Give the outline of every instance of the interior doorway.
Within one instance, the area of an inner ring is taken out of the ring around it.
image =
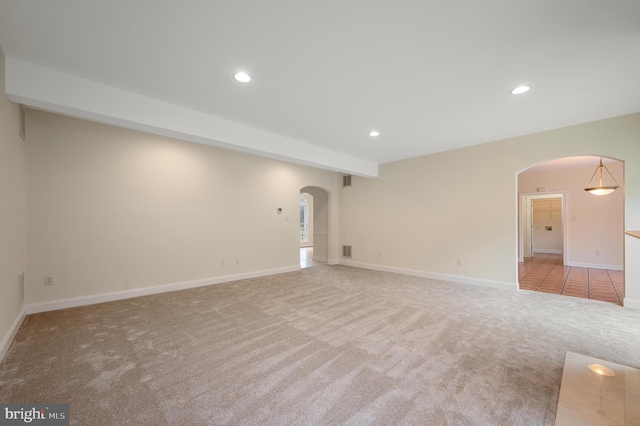
[[[300,189],[300,264],[301,268],[305,268],[328,262],[329,257],[330,237],[330,223],[329,219],[330,205],[330,201],[329,192],[322,188],[313,186],[308,186]]]
[[[578,156],[555,159],[536,164],[520,171],[517,176],[518,187],[518,289],[527,290],[605,301],[622,305],[625,296],[624,279],[624,241],[622,236],[624,227],[624,190],[595,195],[584,188],[592,188],[591,182],[603,163],[608,168],[621,188],[624,184],[624,163],[618,160],[597,156]],[[546,188],[562,188],[562,190],[550,190]]]
[[[300,250],[300,266],[302,269],[311,267],[316,265],[320,263],[316,262],[313,262],[313,247],[301,247]]]
[[[566,190],[552,193],[530,193],[520,194],[520,233],[519,262],[523,262],[527,258],[532,258],[535,253],[545,253],[562,255],[563,263],[567,264],[567,234],[565,213],[567,209],[566,203],[567,197]]]

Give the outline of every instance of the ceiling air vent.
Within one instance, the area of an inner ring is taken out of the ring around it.
[[[342,248],[342,256],[346,258],[350,258],[352,257],[351,254],[352,246],[348,245],[343,245]]]
[[[347,187],[351,186],[351,180],[352,176],[350,175],[344,175],[343,178],[343,187]]]

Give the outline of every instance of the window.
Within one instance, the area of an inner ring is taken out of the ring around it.
[[[308,205],[304,198],[300,197],[300,243],[308,242]]]

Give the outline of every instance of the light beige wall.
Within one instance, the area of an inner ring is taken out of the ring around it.
[[[517,283],[517,173],[534,164],[556,158],[579,155],[602,155],[625,161],[625,229],[640,229],[640,113],[465,148],[382,165],[379,178],[370,180],[354,177],[352,187],[340,189],[340,244],[352,244],[353,261],[368,265],[385,266],[444,274],[513,285]],[[626,243],[626,264],[627,297],[640,300],[640,269],[629,264],[640,264],[640,248]],[[457,258],[463,259],[463,265],[457,265]]]
[[[27,303],[34,303],[225,276],[299,266],[299,196],[301,188],[310,185],[322,186],[336,194],[337,177],[335,173],[89,122],[38,111],[29,111],[28,170],[28,264]],[[44,286],[44,276],[54,276],[54,286]],[[277,214],[277,207],[283,207],[283,214]]]
[[[14,323],[22,310],[24,304],[19,304],[18,283],[18,276],[25,271],[26,263],[26,187],[25,144],[19,135],[19,106],[10,102],[5,94],[4,81],[4,55],[0,50],[0,341],[4,342]],[[0,352],[4,348],[0,346]]]
[[[324,262],[328,262],[328,253],[330,241],[329,232],[329,213],[330,207],[329,198],[327,193],[317,191],[314,197],[314,247],[313,260]]]
[[[521,173],[518,178],[518,192],[523,193],[535,192],[537,187],[547,187],[550,192],[566,190],[568,195],[567,202],[568,213],[567,236],[567,261],[570,266],[583,266],[622,269],[624,260],[624,190],[618,190],[608,196],[595,196],[583,191],[598,164],[594,162],[592,166],[550,171],[538,173]],[[624,162],[615,162],[607,166],[621,187],[625,187]]]

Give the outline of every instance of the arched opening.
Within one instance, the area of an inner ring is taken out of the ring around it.
[[[330,222],[329,217],[330,207],[329,205],[330,201],[329,192],[322,188],[313,186],[308,186],[300,189],[300,266],[303,268],[314,266],[320,263],[327,263],[329,258],[330,236]]]
[[[551,160],[533,165],[517,174],[518,200],[518,289],[600,300],[622,305],[624,300],[624,162],[615,159],[602,157],[603,164],[610,170],[620,188],[609,195],[597,196],[585,191],[600,161],[600,156],[575,156]]]

